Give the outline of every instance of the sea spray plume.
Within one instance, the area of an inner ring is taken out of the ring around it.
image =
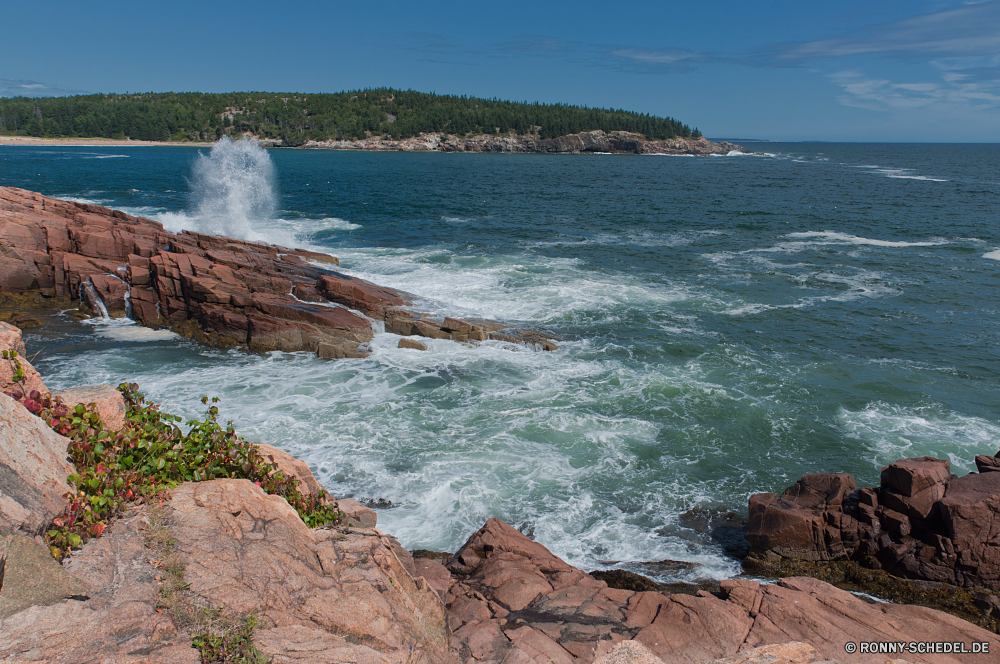
[[[209,155],[200,154],[193,167],[192,193],[200,232],[252,240],[268,239],[261,235],[259,227],[271,220],[275,207],[274,167],[267,152],[254,140],[243,139],[236,141],[224,137],[210,149]]]

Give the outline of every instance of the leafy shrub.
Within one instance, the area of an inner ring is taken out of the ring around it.
[[[25,397],[15,389],[11,395],[60,434],[69,438],[68,453],[77,470],[67,481],[75,490],[68,509],[53,521],[46,538],[53,556],[60,560],[72,549],[103,533],[109,521],[123,513],[129,504],[163,498],[168,491],[183,482],[230,478],[251,480],[267,493],[284,497],[309,527],[340,523],[344,515],[328,503],[328,494],[322,490],[316,495],[305,495],[299,491],[297,479],[287,475],[263,457],[257,446],[237,435],[230,421],[224,429],[218,422],[218,398],[212,398],[204,420],[188,420],[186,433],[179,428],[180,417],[161,412],[156,404],[147,403],[136,384],[123,383],[119,387],[127,408],[125,425],[120,432],[105,430],[95,404],[80,404],[71,409],[58,398],[33,391]]]

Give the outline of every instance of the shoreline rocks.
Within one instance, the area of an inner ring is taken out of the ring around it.
[[[899,460],[882,469],[880,487],[856,488],[854,478],[844,473],[806,475],[779,497],[772,493],[756,494],[749,499],[750,518],[746,536],[751,545],[751,556],[768,561],[788,560],[812,562],[854,560],[902,577],[994,591],[1000,590],[1000,472],[993,471],[1000,463],[1000,454],[996,457],[979,456],[976,460],[980,472],[959,477],[950,473],[950,461],[926,457]]]
[[[821,581],[806,577],[782,578],[772,586],[745,579],[724,579],[717,594],[702,590],[693,595],[615,589],[573,567],[505,523],[492,518],[444,565],[432,560],[420,560],[426,578],[436,578],[438,591],[444,593],[456,651],[463,662],[601,662],[629,661],[621,651],[626,650],[643,662],[782,662],[781,656],[800,656],[802,661],[886,663],[890,656],[845,651],[846,642],[913,642],[962,639],[988,642],[991,654],[1000,644],[997,635],[949,614],[923,607],[884,603],[870,603]],[[959,662],[963,655],[924,655],[903,651],[899,656],[911,662]],[[426,572],[436,566],[448,570],[450,578]],[[978,661],[988,661],[991,655],[978,655]],[[805,648],[788,642],[808,643]]]
[[[725,155],[733,151],[742,152],[741,146],[727,142],[715,143],[705,138],[678,138],[659,140],[648,140],[641,134],[622,131],[607,132],[596,130],[547,139],[534,135],[499,135],[485,134],[463,137],[441,133],[423,133],[418,136],[405,139],[395,140],[379,136],[357,140],[328,140],[291,144],[276,140],[258,139],[262,147],[292,147],[306,149],[330,149],[339,150],[501,153],[569,154],[604,153],[620,154]]]
[[[151,327],[166,327],[204,343],[223,347],[242,346],[253,352],[308,350],[326,358],[366,357],[376,321],[392,333],[475,343],[491,339],[527,345],[543,350],[557,350],[552,338],[540,332],[484,320],[468,321],[428,316],[412,309],[414,296],[335,271],[340,261],[326,254],[191,232],[170,233],[158,222],[100,206],[59,200],[21,189],[0,187],[0,292],[20,294],[37,292],[46,298],[78,298],[93,311],[116,318],[129,314],[136,322]]]
[[[137,504],[60,563],[42,560],[29,529],[0,536],[0,578],[0,608],[0,657],[8,661],[70,661],[197,662],[200,658],[191,638],[206,629],[249,629],[256,651],[275,662],[344,662],[454,664],[615,664],[619,662],[726,662],[886,662],[886,656],[844,652],[846,641],[955,641],[987,643],[991,653],[1000,652],[998,636],[958,618],[929,608],[891,604],[872,604],[818,580],[802,577],[785,578],[770,586],[743,579],[722,580],[718,592],[698,591],[695,595],[616,589],[562,560],[506,523],[492,518],[446,561],[433,557],[415,558],[392,537],[376,529],[376,513],[348,498],[335,501],[351,520],[347,527],[308,528],[284,498],[266,494],[249,480],[220,479],[180,484],[159,504]],[[2,416],[33,420],[37,430],[0,438],[0,457],[32,447],[48,427],[21,405],[0,394]],[[262,451],[311,490],[319,486],[307,465],[274,447]],[[970,661],[951,654],[906,654],[906,661],[944,664]],[[53,474],[66,473],[56,454],[42,462]],[[925,490],[918,474],[911,474],[910,489]],[[41,474],[30,473],[24,481],[46,483]],[[38,582],[29,587],[24,584],[29,575]]]

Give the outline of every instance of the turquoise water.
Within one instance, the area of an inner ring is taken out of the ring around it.
[[[721,578],[740,571],[712,531],[730,511],[745,515],[748,494],[781,490],[807,472],[844,471],[871,485],[883,465],[905,455],[950,457],[955,472],[970,472],[975,453],[995,453],[1000,442],[1000,348],[997,295],[1000,278],[1000,146],[801,144],[748,145],[768,155],[703,158],[611,155],[554,156],[373,153],[279,150],[210,155],[206,148],[0,148],[0,183],[121,208],[159,219],[171,228],[212,229],[325,251],[340,256],[345,272],[419,295],[418,309],[456,316],[475,315],[534,325],[562,337],[561,350],[546,354],[494,342],[475,348],[433,340],[427,353],[397,349],[398,336],[378,333],[368,359],[325,361],[301,353],[258,356],[209,349],[120,321],[79,324],[65,317],[27,340],[50,387],[131,380],[174,412],[197,416],[203,394],[222,396],[222,412],[248,438],[275,444],[308,461],[322,483],[336,494],[393,502],[378,519],[408,547],[453,551],[491,515],[520,527],[568,561],[585,569],[666,558],[697,563],[691,570],[658,573],[665,579]]]

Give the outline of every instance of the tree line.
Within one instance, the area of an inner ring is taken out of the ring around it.
[[[58,138],[79,137],[166,141],[213,141],[225,135],[238,135],[248,132],[263,138],[299,143],[311,140],[354,140],[377,135],[399,140],[435,131],[460,136],[483,134],[534,134],[547,139],[592,130],[637,132],[652,140],[702,135],[675,119],[614,109],[508,101],[378,88],[327,94],[261,93],[172,93],[104,94],[40,98],[0,98],[0,134]]]

